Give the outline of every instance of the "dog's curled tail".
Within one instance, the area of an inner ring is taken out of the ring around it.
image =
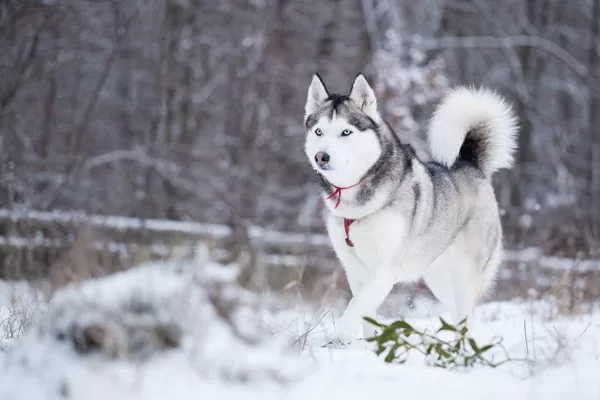
[[[514,153],[517,147],[517,119],[510,105],[499,95],[490,89],[459,87],[448,92],[434,113],[429,125],[428,137],[433,160],[450,167],[458,160],[470,162],[483,171],[488,178],[496,171],[503,168],[508,168],[512,166]]]

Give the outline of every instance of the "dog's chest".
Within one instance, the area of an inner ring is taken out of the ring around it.
[[[347,226],[344,233],[346,233],[351,245],[351,250],[368,266],[378,266],[387,259],[391,259],[401,244],[403,240],[405,232],[405,224],[402,216],[391,213],[383,213],[356,220]]]

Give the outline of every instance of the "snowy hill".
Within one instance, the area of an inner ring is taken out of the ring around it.
[[[527,357],[534,363],[513,362],[495,369],[479,367],[466,371],[447,371],[426,366],[422,357],[412,356],[405,365],[384,364],[364,341],[356,341],[349,349],[335,350],[321,348],[326,332],[332,328],[338,307],[331,313],[269,294],[257,295],[239,288],[235,282],[236,268],[187,261],[174,263],[153,263],[111,276],[67,287],[54,295],[47,307],[41,307],[36,316],[37,322],[23,337],[9,342],[0,354],[0,399],[23,400],[54,399],[224,399],[359,399],[376,396],[460,399],[562,399],[568,394],[577,399],[599,399],[600,392],[600,311],[569,317],[559,316],[550,304],[521,302],[484,304],[477,309],[473,335],[481,342],[501,336],[512,358]],[[422,299],[407,315],[407,320],[418,326],[435,328],[438,316],[444,312],[438,305]],[[7,302],[8,284],[0,286],[0,302]],[[21,285],[15,293],[24,298],[29,291]]]

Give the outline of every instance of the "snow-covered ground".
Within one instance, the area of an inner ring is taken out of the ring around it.
[[[476,311],[473,335],[481,344],[500,336],[511,357],[531,359],[533,363],[511,362],[497,368],[479,367],[464,371],[448,371],[427,366],[421,356],[413,356],[403,365],[386,364],[374,354],[368,342],[357,341],[348,349],[328,350],[320,347],[339,314],[343,301],[329,301],[319,307],[268,294],[256,295],[238,288],[233,267],[182,262],[151,264],[108,277],[68,287],[55,295],[48,306],[35,309],[37,322],[20,338],[9,342],[0,353],[0,399],[23,400],[52,399],[250,399],[362,399],[372,397],[470,399],[564,399],[567,394],[574,399],[600,399],[600,310],[591,309],[586,315],[560,316],[549,303],[520,301],[482,304]],[[430,299],[421,299],[410,310],[395,310],[392,298],[382,310],[390,321],[402,311],[407,321],[422,328],[436,329],[444,309]],[[1,283],[0,302],[10,305],[0,309],[0,315],[5,320],[22,297],[31,308],[32,299],[42,300],[23,284],[12,285]],[[330,306],[335,312],[325,311]]]

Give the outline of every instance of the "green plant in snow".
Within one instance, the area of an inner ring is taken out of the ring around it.
[[[382,332],[378,335],[365,340],[377,343],[376,355],[385,355],[384,361],[388,363],[405,363],[411,351],[423,354],[426,358],[427,362],[436,367],[449,368],[472,367],[476,365],[482,365],[494,368],[509,361],[516,361],[509,357],[500,340],[483,345],[479,344],[472,338],[468,336],[468,329],[466,323],[466,318],[456,325],[452,325],[440,318],[441,326],[435,333],[445,331],[454,332],[455,338],[451,340],[443,340],[425,330],[421,331],[415,328],[403,320],[399,320],[387,325],[378,322],[371,318],[365,317],[366,321],[378,327]],[[489,351],[498,348],[504,352],[505,358],[499,361],[495,361],[492,356],[488,357]]]

